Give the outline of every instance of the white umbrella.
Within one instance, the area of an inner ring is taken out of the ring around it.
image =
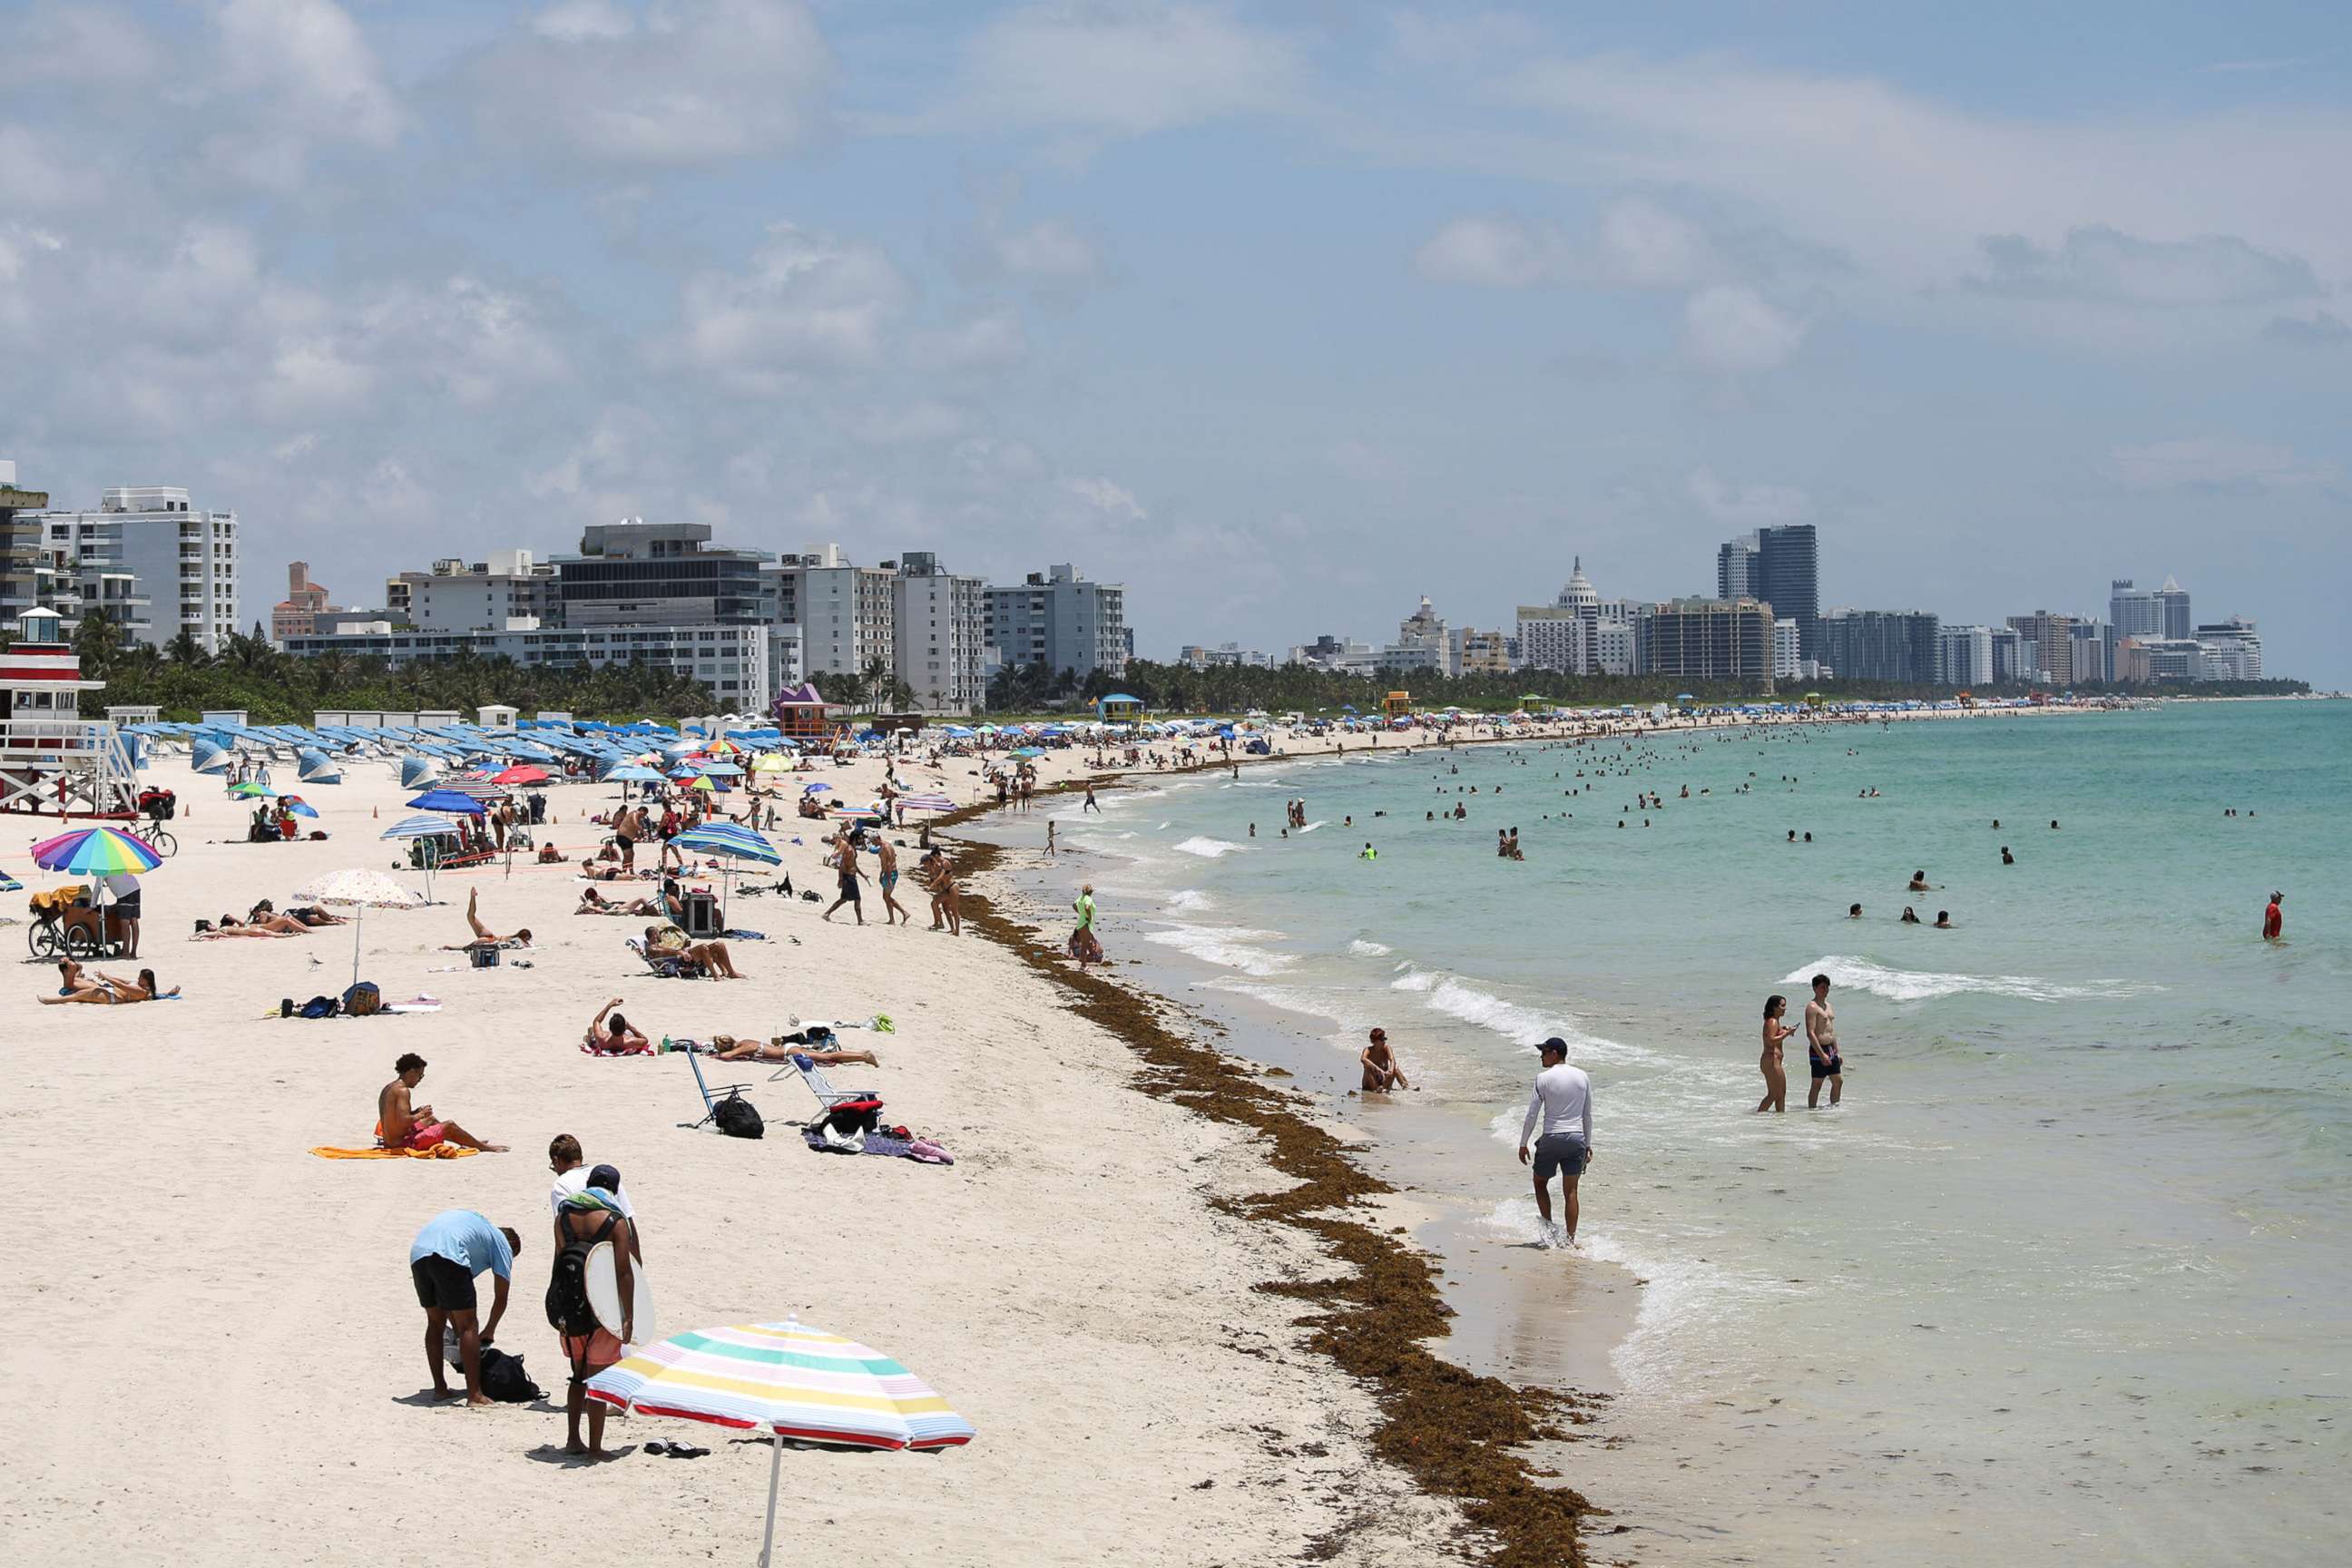
[[[424,902],[422,896],[380,871],[356,868],[322,875],[294,895],[297,901],[355,909],[352,984],[358,984],[360,950],[364,911],[368,908],[413,908]]]

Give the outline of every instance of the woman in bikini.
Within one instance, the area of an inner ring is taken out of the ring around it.
[[[1786,1008],[1786,996],[1776,994],[1769,997],[1764,1008],[1762,1032],[1762,1050],[1759,1067],[1767,1085],[1767,1091],[1756,1109],[1759,1113],[1768,1110],[1785,1111],[1786,1080],[1783,1055],[1783,1041],[1798,1032],[1797,1027],[1781,1023]]]
[[[757,1059],[764,1061],[786,1061],[796,1056],[808,1058],[816,1066],[829,1066],[851,1063],[879,1067],[877,1055],[868,1050],[824,1049],[787,1042],[778,1037],[763,1043],[757,1036],[714,1035],[712,1054],[725,1061]]]

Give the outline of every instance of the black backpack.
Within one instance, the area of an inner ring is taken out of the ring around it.
[[[478,1352],[482,1392],[493,1401],[507,1403],[533,1403],[547,1397],[528,1374],[521,1357],[502,1351],[494,1346],[485,1346]]]
[[[568,1239],[554,1259],[545,1301],[548,1321],[562,1334],[577,1337],[592,1335],[600,1326],[585,1290],[585,1265],[592,1247],[608,1239],[620,1216],[608,1213],[603,1225],[592,1237]]]
[[[731,1096],[713,1108],[713,1120],[718,1129],[724,1134],[736,1138],[761,1139],[764,1135],[764,1121],[751,1103],[738,1096]]]

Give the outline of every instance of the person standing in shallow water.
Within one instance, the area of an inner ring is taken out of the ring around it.
[[[1832,981],[1827,974],[1816,974],[1811,981],[1813,997],[1805,1009],[1803,1027],[1807,1037],[1811,1079],[1807,1109],[1817,1109],[1823,1081],[1829,1083],[1832,1108],[1842,1100],[1843,1069],[1833,1011],[1828,999]]]
[[[1579,1183],[1591,1158],[1591,1111],[1590,1078],[1582,1070],[1566,1064],[1567,1044],[1554,1036],[1539,1047],[1540,1068],[1523,1123],[1517,1153],[1521,1164],[1533,1164],[1534,1192],[1547,1247],[1553,1244],[1554,1235],[1549,1184],[1555,1172],[1560,1174],[1565,1245],[1574,1247],[1580,1216]],[[1534,1137],[1540,1116],[1543,1135]]]
[[[1767,1086],[1766,1092],[1756,1109],[1758,1114],[1769,1110],[1785,1112],[1786,1082],[1783,1045],[1786,1038],[1799,1032],[1797,1027],[1781,1023],[1786,1005],[1786,996],[1776,994],[1768,998],[1763,1013],[1762,1052],[1759,1067]]]

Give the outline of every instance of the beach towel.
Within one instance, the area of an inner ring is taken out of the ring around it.
[[[909,1159],[927,1164],[951,1164],[955,1162],[944,1148],[928,1138],[900,1138],[885,1131],[876,1131],[855,1135],[855,1142],[826,1135],[827,1122],[823,1118],[802,1128],[804,1143],[814,1152],[824,1153],[865,1154]]]
[[[578,1047],[582,1052],[594,1057],[612,1058],[639,1055],[657,1054],[656,1047],[650,1043],[618,1048],[592,1046],[583,1039]]]
[[[314,1147],[309,1151],[314,1156],[335,1160],[411,1159],[450,1159],[468,1157],[479,1152],[444,1142],[426,1149],[346,1148],[329,1146]]]

